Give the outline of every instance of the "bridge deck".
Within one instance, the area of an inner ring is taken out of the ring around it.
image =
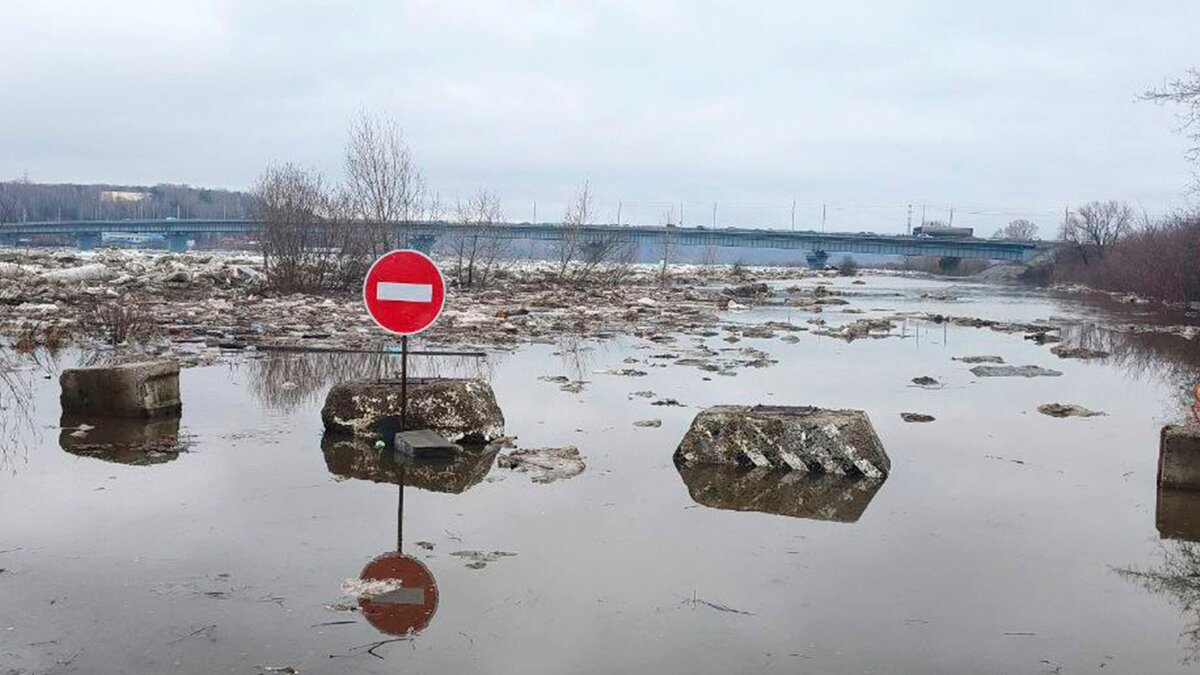
[[[918,255],[1019,261],[1036,256],[1039,246],[1036,242],[1001,241],[970,238],[946,238],[893,235],[804,232],[777,230],[729,228],[721,229],[600,225],[583,226],[580,235],[585,240],[597,240],[616,236],[647,245],[715,246],[894,255]],[[92,236],[103,233],[124,233],[174,235],[217,234],[256,234],[261,228],[261,223],[250,220],[108,220],[0,224],[0,236],[19,237],[38,235]],[[554,224],[504,223],[487,226],[492,236],[517,240],[550,241],[559,240],[568,229]],[[458,224],[441,222],[397,223],[397,227],[410,227],[410,233],[438,238],[472,228]]]

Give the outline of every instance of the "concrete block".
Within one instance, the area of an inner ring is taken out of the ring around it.
[[[450,442],[435,432],[427,429],[400,432],[396,434],[394,440],[395,452],[402,456],[417,458],[447,458],[452,457],[463,450],[460,446]]]
[[[876,478],[886,477],[890,471],[890,461],[865,412],[858,410],[829,410],[812,407],[761,406],[717,406],[706,409],[697,415],[675,453],[676,463],[686,465],[719,464]]]
[[[129,363],[120,365],[74,368],[65,370],[60,377],[61,392],[60,401],[64,415],[131,418],[145,417],[178,416],[181,411],[179,384],[179,363],[164,360]]]
[[[1200,424],[1184,424],[1182,425],[1168,425],[1163,428],[1160,435],[1160,449],[1158,482],[1160,487],[1191,489],[1200,490]]]
[[[408,400],[407,429],[430,429],[453,443],[486,443],[502,436],[504,431],[504,419],[492,389],[486,382],[474,379],[430,379],[410,379],[408,386]],[[366,438],[391,440],[399,430],[397,423],[401,409],[400,382],[396,380],[358,380],[339,383],[331,388],[322,410],[322,417],[326,431],[353,435]]]

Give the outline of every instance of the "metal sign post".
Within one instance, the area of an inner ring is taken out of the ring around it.
[[[432,356],[486,356],[480,352],[460,352],[431,350],[416,352],[409,351],[409,337],[428,329],[439,317],[445,302],[445,284],[441,272],[429,256],[417,250],[396,250],[386,254],[374,262],[366,274],[363,286],[363,301],[370,316],[385,331],[400,336],[401,359],[399,432],[408,431],[408,358],[411,353]],[[389,434],[384,444],[391,446],[394,441],[394,434]]]

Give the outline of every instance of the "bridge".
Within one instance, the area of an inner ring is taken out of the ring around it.
[[[797,250],[806,252],[806,258],[812,266],[824,265],[831,253],[850,253],[939,257],[947,259],[975,258],[1008,261],[1022,261],[1035,257],[1043,245],[1036,242],[941,237],[730,228],[696,228],[631,226],[595,224],[582,226],[577,233],[583,242],[597,242],[616,238],[650,247],[691,246]],[[201,219],[164,219],[160,220],[107,220],[11,223],[0,225],[0,243],[14,244],[29,236],[71,236],[80,249],[90,249],[99,246],[105,233],[146,234],[164,236],[170,251],[186,252],[190,239],[202,234],[228,234],[259,235],[262,223],[252,220]],[[396,223],[398,230],[406,230],[415,248],[430,251],[440,239],[463,233],[477,233],[479,227],[439,221]],[[538,223],[498,223],[486,226],[490,236],[511,240],[556,241],[572,230],[558,224]]]

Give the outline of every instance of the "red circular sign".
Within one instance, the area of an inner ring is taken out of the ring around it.
[[[368,311],[378,325],[389,332],[401,335],[411,335],[423,331],[435,322],[444,306],[444,282],[440,271],[428,256],[416,250],[397,250],[386,254],[377,260],[368,271],[363,285],[363,298]]]
[[[438,602],[438,590],[434,579],[426,566],[414,558],[397,552],[379,556],[366,565],[359,577],[366,581],[397,581],[401,584],[392,591],[371,597],[360,598],[360,611],[376,629],[387,634],[399,636],[420,632],[427,627],[436,611]]]

